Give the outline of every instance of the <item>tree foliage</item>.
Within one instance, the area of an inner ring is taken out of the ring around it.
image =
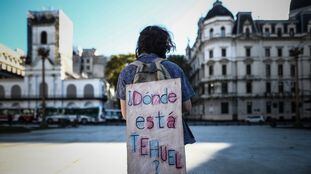
[[[169,55],[167,59],[175,63],[181,67],[181,70],[182,68],[184,72],[187,77],[189,78],[189,74],[191,70],[191,67],[188,63],[184,55]]]
[[[120,54],[118,55],[112,55],[109,61],[107,62],[105,70],[105,75],[106,79],[109,83],[115,87],[117,86],[118,77],[123,68],[128,64],[134,61],[135,59],[135,55],[133,54]]]

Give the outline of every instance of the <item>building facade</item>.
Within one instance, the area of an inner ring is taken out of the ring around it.
[[[263,115],[271,118],[282,119],[292,119],[295,115],[295,74],[297,69],[299,80],[300,112],[302,117],[311,117],[311,12],[311,1],[305,0],[293,0],[291,4],[289,18],[288,20],[254,20],[250,12],[238,12],[235,19],[231,12],[221,4],[223,3],[217,0],[206,16],[201,18],[198,23],[198,32],[196,40],[193,47],[188,46],[186,49],[186,56],[192,68],[190,76],[190,80],[197,94],[193,102],[193,110],[191,116],[193,119],[216,120],[243,120],[249,115]],[[295,65],[295,60],[290,54],[290,50],[296,47],[303,48],[303,53],[299,56],[298,63],[298,69]]]
[[[94,48],[90,49],[83,49],[82,54],[79,54],[79,50],[75,50],[74,53],[74,65],[73,63],[74,68],[74,72],[82,76],[82,77],[93,78],[103,78],[105,77],[104,72],[105,72],[105,68],[107,61],[107,57],[106,57],[102,55],[96,55],[96,49]]]
[[[0,79],[0,109],[21,109],[26,108],[38,110],[42,107],[42,96],[45,95],[47,108],[98,108],[99,115],[107,99],[106,90],[106,82],[100,78],[81,78],[73,72],[73,52],[72,45],[73,25],[70,19],[60,10],[54,10],[50,11],[30,11],[28,17],[28,55],[26,59],[25,72],[23,79],[12,78],[8,79]],[[42,59],[38,52],[41,47],[50,50],[46,59]],[[43,81],[43,73],[44,71],[45,83]],[[43,64],[45,68],[43,70]]]
[[[1,44],[0,45],[0,79],[7,78],[21,78],[24,76],[25,72],[24,59],[23,59],[25,56],[23,51],[19,49],[13,50]]]

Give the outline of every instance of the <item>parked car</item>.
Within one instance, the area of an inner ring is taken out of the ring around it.
[[[121,111],[120,109],[106,109],[104,113],[104,118],[107,120],[118,120],[122,118]]]
[[[250,116],[247,116],[245,120],[247,123],[262,123],[266,121],[265,117],[261,115],[254,115]]]

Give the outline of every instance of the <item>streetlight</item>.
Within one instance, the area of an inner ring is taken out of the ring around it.
[[[300,118],[300,109],[299,105],[300,105],[299,82],[299,77],[298,61],[299,55],[303,53],[303,48],[295,47],[290,50],[290,57],[291,55],[294,59],[295,65],[295,109],[296,114],[295,115],[296,119],[295,124],[296,127],[302,127],[302,124]]]
[[[41,95],[42,103],[42,120],[40,124],[40,127],[44,127],[43,128],[48,126],[46,122],[45,115],[46,103],[45,99],[46,101],[45,90],[46,92],[45,79],[45,59],[48,57],[49,53],[49,49],[47,49],[43,47],[42,47],[38,49],[38,55],[40,55],[42,59],[42,97]]]

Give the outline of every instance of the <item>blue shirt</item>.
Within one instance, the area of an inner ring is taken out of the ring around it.
[[[170,61],[166,60],[162,61],[162,65],[166,68],[172,78],[181,78],[182,102],[189,100],[193,95],[194,97],[195,93],[189,82],[182,69],[176,64]],[[133,82],[136,71],[137,66],[129,64],[131,65],[126,66],[121,72],[118,79],[117,88],[116,94],[118,98],[122,100],[126,100],[126,85],[134,83]],[[184,140],[185,144],[194,143],[195,141],[191,131],[185,121],[183,119],[184,135]],[[158,56],[154,54],[143,54],[139,56],[137,60],[138,60],[145,63],[150,63],[154,61]]]

